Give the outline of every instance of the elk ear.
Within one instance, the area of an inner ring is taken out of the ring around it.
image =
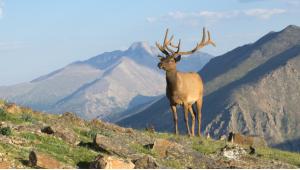
[[[160,55],[158,55],[159,60],[160,60],[161,62],[164,57]]]
[[[175,62],[177,62],[181,60],[181,55],[179,55],[175,58]]]

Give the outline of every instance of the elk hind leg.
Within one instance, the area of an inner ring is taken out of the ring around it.
[[[197,115],[198,123],[198,135],[201,136],[201,123],[202,111],[201,113],[202,105],[202,99],[201,97],[198,101],[197,99],[196,105],[197,109],[197,113],[198,117]]]
[[[184,118],[187,130],[189,136],[191,136],[190,127],[189,129],[188,115],[189,111],[188,113],[189,108],[188,104],[185,104],[183,105],[184,109]]]

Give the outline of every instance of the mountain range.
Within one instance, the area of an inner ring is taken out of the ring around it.
[[[199,72],[204,81],[205,94],[202,112],[202,132],[217,138],[232,131],[248,135],[258,135],[263,137],[269,145],[283,149],[295,151],[299,151],[300,131],[296,129],[300,129],[300,65],[300,27],[291,25],[278,32],[270,32],[255,42],[234,49],[224,54],[211,59]],[[134,115],[116,122],[120,125],[136,128],[144,128],[151,125],[157,130],[162,131],[173,131],[173,122],[167,98],[163,98],[138,112]],[[181,132],[186,132],[185,128],[182,110],[180,110],[179,117],[179,124]]]
[[[158,59],[156,57],[159,53],[157,49],[148,45],[146,42],[135,42],[128,49],[123,51],[119,50],[103,53],[87,60],[74,62],[60,69],[48,74],[37,78],[31,81],[11,86],[0,86],[0,98],[25,106],[31,107],[40,111],[45,111],[53,113],[62,113],[68,111],[74,112],[81,117],[87,119],[97,118],[112,121],[126,115],[122,114],[123,112],[154,101],[161,97],[165,90],[165,79],[162,72],[157,68]],[[180,64],[179,68],[183,70],[191,70],[198,71],[213,57],[205,53],[197,53],[182,59],[184,61]]]

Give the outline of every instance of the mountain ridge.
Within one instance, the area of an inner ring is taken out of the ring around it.
[[[89,119],[96,117],[102,117],[112,113],[125,111],[131,107],[135,107],[134,104],[129,106],[130,101],[137,95],[145,96],[145,98],[162,94],[165,86],[164,78],[161,71],[157,67],[158,58],[156,57],[159,51],[145,42],[135,42],[127,50],[117,50],[100,54],[83,61],[76,61],[69,64],[64,67],[39,77],[29,82],[5,87],[0,87],[0,97],[12,102],[16,102],[25,106],[30,106],[41,111],[46,111],[54,113],[60,113],[69,110],[78,113],[83,117]],[[213,56],[203,53],[198,53],[187,58],[183,59],[183,64],[181,68],[186,69],[191,68],[197,71]],[[123,93],[126,97],[122,97],[122,101],[118,99],[118,91],[111,88],[122,89]],[[122,88],[122,84],[130,84],[140,90],[133,89],[127,86],[129,90]],[[94,92],[84,92],[84,90],[89,90],[94,89]],[[105,109],[100,109],[101,101]],[[97,86],[102,89],[93,88],[93,86]],[[101,92],[105,97],[100,97]],[[126,95],[123,91],[129,91]],[[105,92],[105,90],[110,90],[110,92]],[[139,83],[132,84],[134,81]],[[140,104],[138,101],[136,104]],[[98,99],[99,103],[96,102]]]

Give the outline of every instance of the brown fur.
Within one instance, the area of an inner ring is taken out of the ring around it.
[[[165,57],[159,56],[160,60],[158,67],[166,71],[166,79],[167,83],[166,94],[169,100],[171,108],[173,114],[174,124],[175,133],[178,134],[178,124],[177,111],[176,106],[179,105],[183,106],[184,110],[184,118],[186,125],[187,131],[190,136],[194,136],[195,122],[195,115],[192,104],[196,103],[197,110],[198,114],[197,118],[198,122],[198,135],[201,136],[201,112],[203,93],[203,83],[201,78],[199,74],[195,72],[190,72],[186,73],[184,72],[180,72],[176,70],[176,62],[180,61],[182,55],[192,54],[193,53],[207,45],[212,44],[210,45],[216,46],[210,38],[210,33],[207,31],[208,37],[206,41],[205,34],[205,29],[203,29],[203,36],[201,42],[197,44],[195,48],[189,51],[185,52],[180,51],[180,39],[177,46],[171,42],[173,37],[173,35],[170,40],[167,39],[168,35],[168,29],[167,29],[164,40],[163,46],[157,43],[156,44],[160,51],[166,55]],[[191,113],[192,123],[192,128],[190,132],[190,129],[188,119],[188,115],[189,111]],[[173,51],[170,47],[177,48],[177,51]]]
[[[176,70],[176,61],[180,61],[172,58],[167,58],[162,60],[158,65],[158,67],[166,71],[166,79],[167,83],[166,94],[169,100],[172,111],[173,112],[175,129],[175,133],[178,134],[178,125],[176,105],[180,105],[184,107],[184,113],[187,130],[189,135],[194,136],[195,122],[195,114],[192,108],[192,104],[196,103],[198,115],[198,134],[200,137],[201,128],[200,130],[201,124],[201,111],[203,91],[203,83],[199,74],[195,72],[180,72]],[[188,112],[192,113],[191,114],[192,120],[192,128],[190,132],[188,120]]]

